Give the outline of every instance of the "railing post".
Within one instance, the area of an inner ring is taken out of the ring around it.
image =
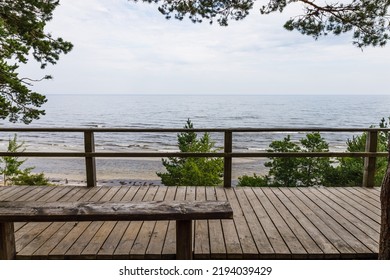
[[[96,165],[95,158],[86,156],[85,159],[86,165],[86,169],[87,187],[95,187],[96,185]],[[85,151],[86,153],[91,152],[95,152],[94,135],[95,134],[91,131],[84,131],[84,145]]]
[[[375,181],[376,158],[377,157],[365,157],[364,160],[364,166],[363,181],[362,186],[365,187],[374,187]],[[368,131],[367,134],[365,152],[377,152],[378,138],[378,132],[376,131]]]
[[[225,131],[224,138],[224,150],[225,154],[227,154],[224,158],[224,187],[229,189],[232,185],[232,157],[229,155],[232,151],[232,131]]]

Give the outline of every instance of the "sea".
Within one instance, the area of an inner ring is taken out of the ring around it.
[[[71,127],[104,128],[182,128],[189,118],[196,128],[279,128],[284,127],[299,128],[322,127],[349,128],[366,128],[373,125],[377,126],[382,118],[388,118],[390,114],[390,95],[213,95],[116,95],[112,94],[100,95],[58,95],[47,95],[48,101],[43,108],[47,114],[32,122],[28,127]],[[161,152],[178,151],[177,140],[177,133],[95,133],[96,151],[141,152]],[[97,174],[100,183],[118,181],[129,183],[160,180],[155,172],[163,172],[164,168],[159,158],[141,158],[125,159],[97,158]],[[79,133],[17,133],[18,140],[25,143],[26,151],[51,151],[55,152],[72,151],[83,151],[83,135]],[[54,181],[85,181],[85,164],[82,158],[28,158],[23,166],[35,167],[34,172],[43,172]],[[295,142],[304,137],[304,133],[237,133],[233,134],[233,152],[253,152],[266,150],[272,141],[281,139],[289,134]],[[265,159],[242,158],[233,160],[233,180],[244,174],[261,174],[267,171],[264,166]],[[346,141],[358,133],[322,133],[323,137],[329,142],[331,151],[345,151]],[[14,132],[0,132],[0,151],[6,151],[9,139],[13,138]],[[211,137],[217,147],[223,147],[223,133],[211,133]],[[25,127],[25,124],[13,124],[1,119],[0,127]]]

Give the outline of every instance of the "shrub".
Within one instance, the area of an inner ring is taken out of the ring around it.
[[[161,178],[161,182],[165,185],[170,186],[184,186],[188,185],[195,186],[212,186],[222,184],[223,168],[223,158],[212,158],[198,157],[190,158],[170,157],[167,159],[162,159],[162,162],[167,172],[163,173],[157,172],[157,175]],[[178,134],[178,144],[180,152],[187,152],[200,153],[215,152],[219,149],[215,148],[215,143],[210,139],[210,135],[206,132],[199,140],[196,132],[191,131]],[[193,125],[189,118],[184,128],[189,129],[193,129]]]

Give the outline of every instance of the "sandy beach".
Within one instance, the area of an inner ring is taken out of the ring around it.
[[[96,159],[97,181],[98,185],[103,186],[134,185],[161,185],[161,181],[155,172],[164,172],[165,170],[159,158],[146,158],[128,159],[118,158],[114,159],[108,158],[100,159]],[[85,164],[83,159],[64,158],[60,159],[56,158],[43,158],[45,159],[29,158],[24,167],[35,166],[34,173],[43,172],[48,179],[54,184],[59,185],[86,185],[85,168]],[[263,175],[266,171],[263,163],[267,159],[257,159],[245,158],[243,159],[233,159],[232,178],[233,186],[237,183],[238,178],[244,174],[251,175],[254,173]]]

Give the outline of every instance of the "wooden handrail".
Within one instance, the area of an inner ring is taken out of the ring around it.
[[[232,158],[246,158],[250,157],[254,158],[289,157],[360,157],[365,158],[364,165],[364,171],[363,186],[368,187],[374,186],[375,164],[376,157],[386,157],[388,153],[382,152],[377,152],[377,136],[378,132],[390,132],[390,128],[321,128],[317,127],[299,128],[289,128],[285,127],[277,128],[199,128],[195,129],[173,128],[82,128],[78,127],[74,128],[55,128],[33,127],[1,127],[0,132],[35,132],[84,133],[84,152],[0,152],[0,156],[35,157],[81,157],[85,158],[87,183],[88,186],[96,186],[96,168],[95,157],[102,157],[118,158],[181,157],[185,158],[192,157],[224,157],[224,187],[231,187],[232,163]],[[366,152],[275,152],[232,152],[233,140],[233,133],[271,133],[273,132],[367,132],[367,136]],[[224,133],[224,147],[223,152],[203,153],[159,152],[95,152],[94,133],[166,133],[191,132],[207,132]]]

